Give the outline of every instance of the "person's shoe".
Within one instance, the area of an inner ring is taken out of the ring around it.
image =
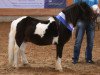
[[[76,64],[79,62],[77,60],[72,60],[74,61],[71,63]]]
[[[86,60],[86,63],[94,64],[94,61],[92,60]]]
[[[73,57],[72,60],[74,61],[71,63],[76,64],[78,63],[78,60]]]

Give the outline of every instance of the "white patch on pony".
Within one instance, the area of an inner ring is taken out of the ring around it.
[[[58,57],[57,61],[56,62],[56,70],[58,70],[62,72],[62,67],[61,62],[61,58]]]
[[[50,24],[51,23],[56,20],[52,17],[51,17],[47,20],[50,20]]]
[[[26,64],[28,64],[28,62],[25,54],[26,44],[27,43],[22,43],[20,47],[20,49],[22,57],[23,65]]]
[[[34,34],[37,34],[41,36],[41,39],[43,37],[46,32],[46,29],[48,29],[49,23],[47,24],[38,23],[36,26],[36,28]]]
[[[58,57],[57,61],[60,65],[61,63],[61,58]]]
[[[10,64],[11,64],[12,66],[13,62],[15,62],[14,56],[14,52],[15,42],[16,44],[15,40],[16,28],[18,23],[23,19],[27,17],[28,16],[24,16],[15,20],[11,23],[11,27],[9,35],[9,39],[8,52],[8,56],[9,54],[8,59]]]
[[[11,30],[9,31],[13,32],[13,33],[15,36],[17,24],[23,19],[27,17],[28,16],[24,16],[22,17],[21,17],[15,20],[11,23]]]
[[[93,5],[92,7],[93,11],[97,13],[98,15],[100,12],[100,10],[98,5]]]
[[[49,17],[51,18],[47,19],[51,21],[47,24],[39,23],[36,25],[36,28],[34,34],[36,34],[40,35],[41,39],[43,37],[46,32],[46,29],[48,29],[48,27],[50,24],[51,23],[54,21],[55,21],[53,17]]]
[[[56,36],[58,37],[53,37],[53,39],[52,44],[53,44],[57,43],[58,45],[58,38],[60,37]]]
[[[18,65],[18,61],[19,51],[19,47],[15,42],[14,53],[14,60],[13,67],[16,67],[17,69]]]

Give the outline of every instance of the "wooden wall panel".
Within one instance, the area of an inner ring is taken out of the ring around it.
[[[28,15],[33,16],[49,16],[58,14],[58,12],[59,12],[63,9],[0,9],[0,16],[24,16],[25,15],[30,16]]]
[[[8,8],[10,9],[0,9],[0,16],[21,16],[25,15],[29,16],[27,15],[34,16],[49,16],[58,14],[62,9],[53,9],[55,8],[51,9],[12,9]],[[67,3],[67,0],[66,0],[66,4]],[[68,2],[69,3],[70,0]],[[68,5],[69,5],[69,4],[68,3]]]

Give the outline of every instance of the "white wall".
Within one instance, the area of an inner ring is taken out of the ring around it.
[[[0,22],[9,22],[14,20],[18,18],[18,17],[22,17],[20,16],[0,16]],[[49,18],[51,16],[33,16],[31,17],[37,18],[43,20],[45,20]],[[98,19],[99,23],[100,21],[100,16]]]
[[[0,16],[0,22],[9,22],[14,20],[18,18],[18,17],[22,17],[20,16]],[[42,20],[48,19],[49,16],[31,16]]]

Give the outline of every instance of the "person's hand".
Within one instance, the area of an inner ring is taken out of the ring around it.
[[[94,12],[94,13],[99,14],[100,14],[100,9],[98,5],[93,5],[92,8]]]

